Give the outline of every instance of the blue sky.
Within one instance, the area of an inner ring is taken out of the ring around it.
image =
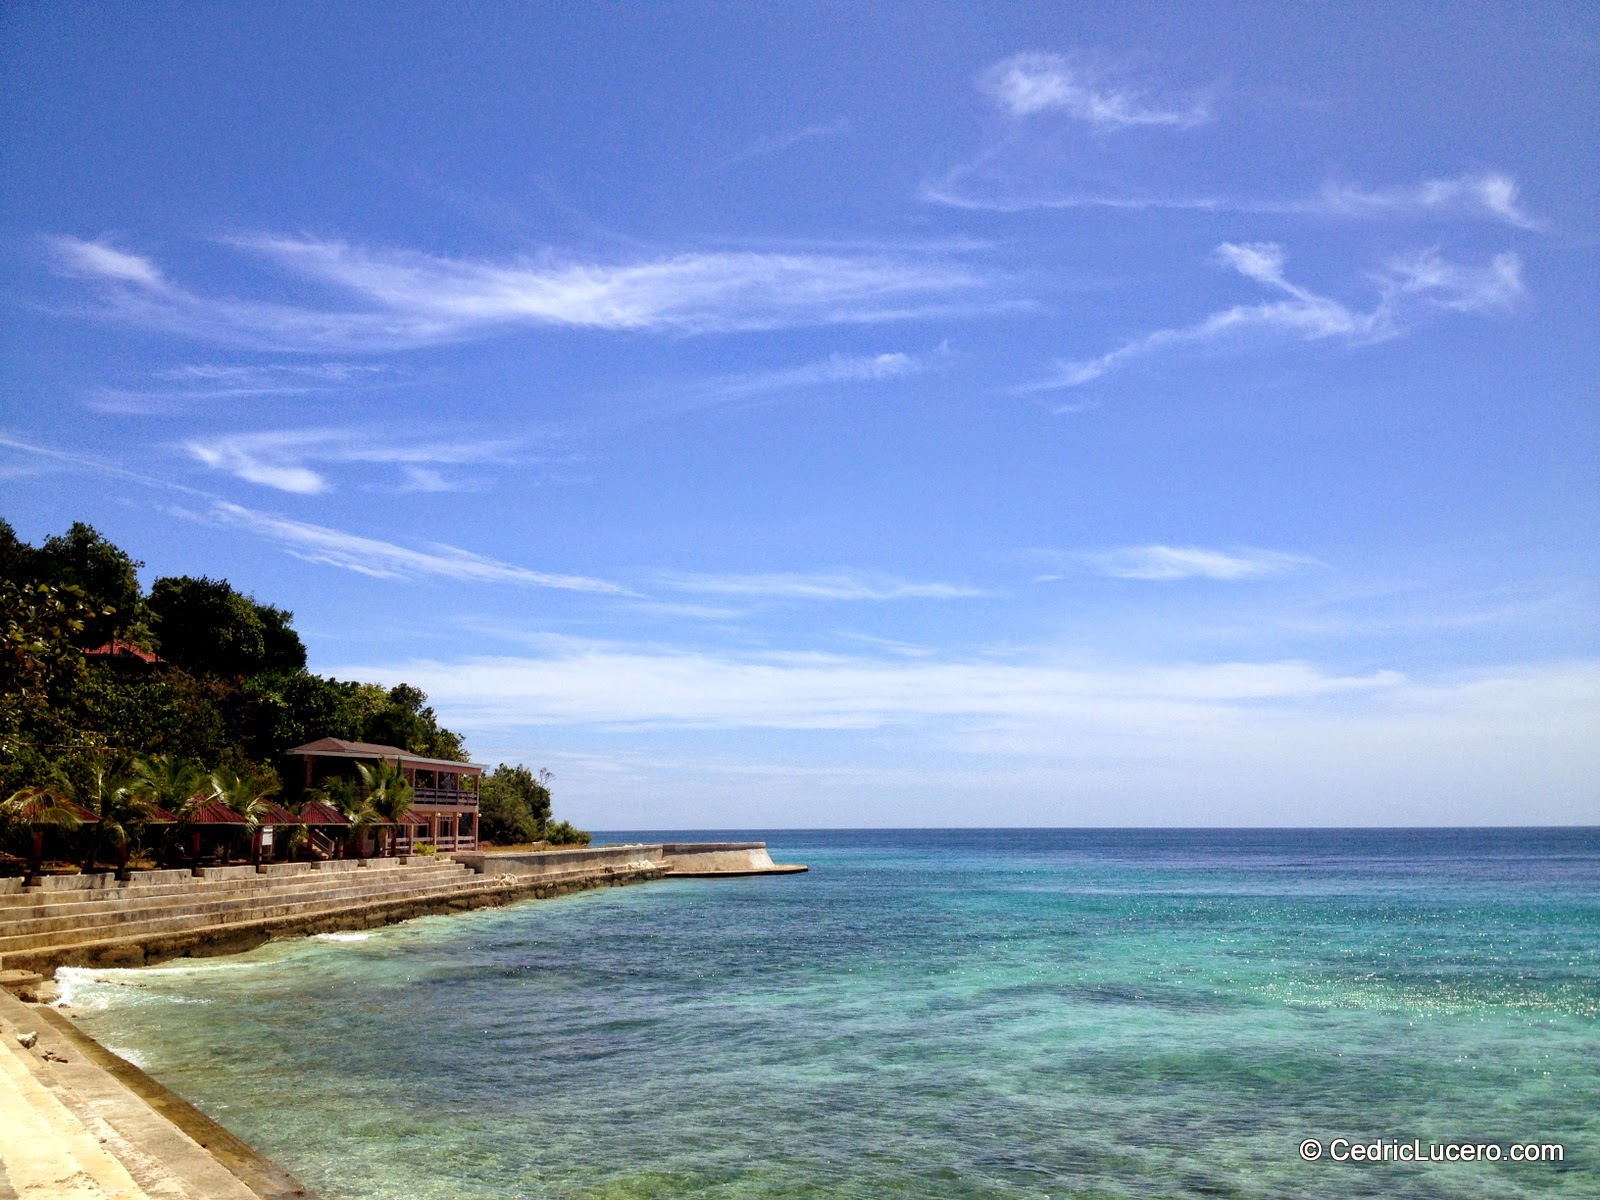
[[[549,766],[562,812],[591,827],[1557,823],[1600,814],[1600,650],[1596,643],[1598,22],[1589,5],[83,5],[19,3],[0,16],[0,304],[0,511],[34,541],[84,519],[146,561],[145,574],[212,573],[294,612],[319,672],[421,684],[479,759]]]

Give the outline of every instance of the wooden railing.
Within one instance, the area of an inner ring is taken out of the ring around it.
[[[415,787],[413,791],[413,803],[440,804],[474,808],[478,805],[479,796],[476,791]]]

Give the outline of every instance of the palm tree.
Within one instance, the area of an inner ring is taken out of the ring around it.
[[[350,823],[346,836],[346,848],[360,854],[365,835],[383,818],[371,804],[356,781],[343,776],[334,776],[326,779],[318,790],[320,797],[337,809]]]
[[[198,807],[211,800],[208,774],[198,762],[177,755],[159,754],[136,760],[130,790],[136,795],[176,815],[181,823],[186,822]],[[198,856],[199,847],[197,839],[193,852]]]
[[[230,768],[224,767],[210,774],[211,796],[245,819],[246,832],[251,836],[252,858],[260,860],[260,829],[269,797],[277,793],[281,785],[275,773],[268,771],[259,771],[249,768],[242,774]]]
[[[122,762],[97,757],[89,762],[86,780],[74,787],[69,785],[69,792],[76,801],[99,817],[85,865],[87,869],[93,867],[103,846],[109,843],[116,848],[119,872],[126,868],[133,840],[142,834],[145,821],[152,815],[156,803],[132,790],[132,781]]]
[[[393,824],[410,813],[415,792],[398,764],[381,761],[371,767],[358,762],[357,767],[369,806],[373,809],[382,823],[390,825],[390,836],[391,842],[398,837]]]
[[[281,786],[275,774],[248,769],[243,773],[224,766],[209,775],[209,799],[217,800],[245,819],[248,830],[253,833],[260,826],[268,798],[277,793]]]
[[[36,877],[42,867],[44,830],[52,826],[74,831],[83,823],[75,804],[59,789],[37,785],[21,788],[0,804],[0,829],[28,828],[32,834],[30,873]]]
[[[161,754],[135,761],[130,790],[154,804],[179,814],[190,802],[194,796],[205,791],[208,784],[207,774],[197,762],[177,756]]]

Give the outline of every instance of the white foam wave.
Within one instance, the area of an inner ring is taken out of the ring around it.
[[[338,943],[362,942],[369,939],[373,934],[362,932],[333,932],[313,935],[313,940]]]
[[[143,1070],[148,1068],[148,1062],[138,1051],[122,1046],[106,1044],[105,1048],[135,1066]]]

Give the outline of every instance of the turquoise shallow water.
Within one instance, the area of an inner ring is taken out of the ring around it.
[[[776,860],[810,862],[809,876],[651,884],[268,947],[248,955],[134,972],[75,973],[70,990],[84,1026],[298,1173],[328,1200],[548,1197],[1592,1197],[1600,1194],[1600,830],[1393,832],[880,831],[767,833]],[[1563,1163],[1366,1164],[1301,1161],[1300,1140],[1561,1142]]]

